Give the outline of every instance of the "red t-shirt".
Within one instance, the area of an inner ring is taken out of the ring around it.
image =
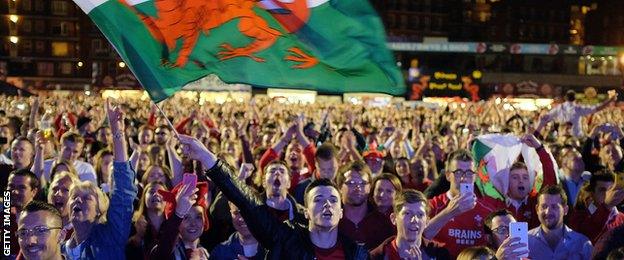
[[[478,197],[476,207],[450,220],[438,233],[433,240],[437,242],[443,243],[445,248],[447,248],[453,259],[464,249],[473,246],[483,246],[487,244],[486,234],[484,228],[484,219],[492,212],[496,210],[498,205],[493,205],[490,200],[486,200]],[[443,210],[449,204],[449,199],[446,192],[437,196],[429,200],[429,204],[431,209],[430,216],[432,218]]]
[[[399,254],[398,251],[398,246],[396,243],[396,239],[394,239],[384,247],[384,251],[385,257],[389,260],[399,260],[401,259]]]
[[[335,246],[331,248],[326,249],[317,247],[318,246],[314,246],[315,255],[318,260],[341,260],[345,259],[345,256],[341,241],[338,240]]]
[[[339,232],[357,243],[363,243],[367,249],[371,250],[375,248],[388,238],[396,234],[396,229],[385,215],[369,206],[371,210],[367,214],[357,225],[344,216],[340,221],[338,227]]]

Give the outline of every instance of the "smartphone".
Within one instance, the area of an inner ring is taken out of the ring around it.
[[[527,252],[528,250],[528,223],[526,222],[511,222],[509,225],[509,233],[510,237],[515,238],[520,238],[520,239],[519,243],[523,243],[527,245],[526,248]],[[528,257],[528,253],[521,256],[519,257],[524,258]],[[515,251],[519,251],[524,250],[524,248],[520,248],[515,250]]]
[[[474,184],[470,183],[460,183],[460,192],[461,194],[470,193],[474,193]]]
[[[186,184],[190,184],[190,186],[195,187],[196,187],[197,183],[197,175],[190,173],[185,173],[183,176],[183,183]]]

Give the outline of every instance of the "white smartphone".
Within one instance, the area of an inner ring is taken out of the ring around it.
[[[460,192],[461,194],[468,193],[474,193],[474,184],[470,183],[460,183]]]
[[[510,237],[515,238],[520,238],[520,239],[519,243],[523,243],[527,245],[526,248],[521,248],[514,250],[516,251],[527,250],[528,252],[528,223],[526,222],[511,222],[509,225],[509,231]],[[521,256],[519,257],[524,258],[528,257],[528,253]]]

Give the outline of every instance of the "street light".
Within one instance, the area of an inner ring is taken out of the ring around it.
[[[10,15],[9,17],[9,21],[10,19],[13,23],[17,23],[19,19],[20,18],[16,15]]]
[[[9,38],[10,42],[14,43],[12,44],[17,44],[19,40],[20,39],[16,36],[10,36]]]

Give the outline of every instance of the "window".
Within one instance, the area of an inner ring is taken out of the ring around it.
[[[69,35],[69,23],[65,22],[54,22],[51,28],[52,32],[52,34],[56,35],[65,36]]]
[[[28,11],[28,12],[32,11],[32,4],[31,0],[22,0],[22,8],[24,11]]]
[[[32,51],[33,45],[31,40],[22,40],[20,43],[19,48],[20,46],[20,55],[28,55],[32,54]]]
[[[45,44],[45,42],[41,41],[36,41],[35,44],[35,53],[40,54],[41,54],[45,53],[46,49]]]
[[[28,33],[32,32],[32,24],[31,20],[24,20],[21,24],[21,28],[20,28],[22,32],[26,32]]]
[[[35,12],[43,12],[45,8],[44,3],[45,5],[46,1],[36,1],[34,2],[35,6]]]
[[[50,62],[38,62],[37,65],[37,75],[42,76],[53,76],[54,74],[54,63]]]
[[[52,42],[52,56],[62,57],[63,56],[68,56],[69,52],[69,44],[66,42]]]
[[[52,14],[57,15],[64,15],[68,14],[68,4],[66,1],[58,0],[54,0],[56,1],[52,1]]]
[[[36,20],[35,23],[35,32],[39,34],[43,34],[46,30],[46,28],[45,24],[43,20]]]
[[[71,62],[64,62],[60,64],[61,66],[60,65],[61,74],[66,75],[71,75],[72,73],[73,67]]]

